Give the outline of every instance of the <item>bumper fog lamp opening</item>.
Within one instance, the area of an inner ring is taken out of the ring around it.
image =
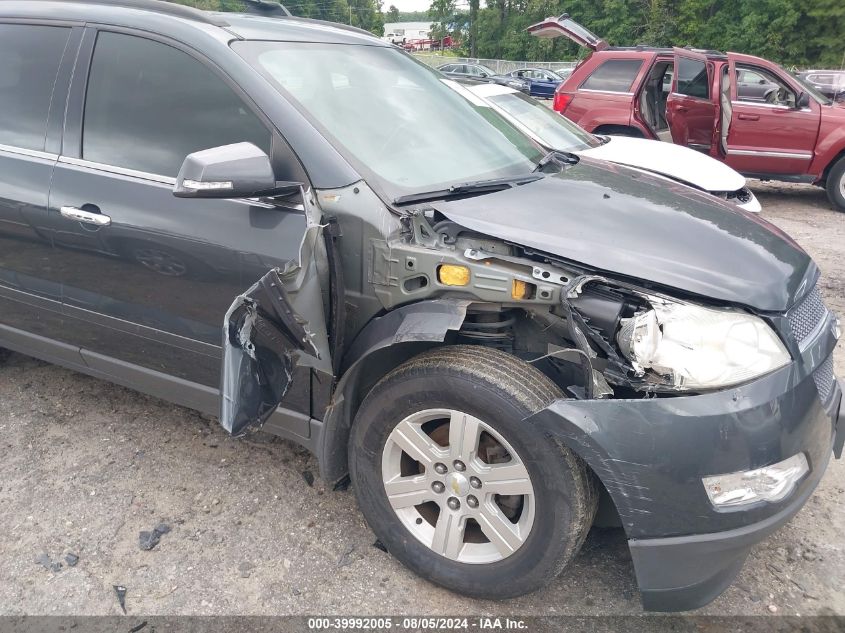
[[[804,476],[809,472],[809,465],[804,453],[799,453],[787,459],[772,465],[749,471],[744,471],[728,474],[704,477],[702,481],[711,504],[718,510],[740,509],[763,502],[774,503],[781,501],[790,495]]]

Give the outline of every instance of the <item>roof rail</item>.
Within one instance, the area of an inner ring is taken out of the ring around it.
[[[220,14],[215,14],[195,8],[159,0],[52,0],[50,1],[84,4],[90,4],[138,9],[180,17],[186,19],[222,27],[230,25]]]
[[[291,21],[300,22],[320,24],[341,30],[366,35],[372,37],[376,37],[373,33],[361,28],[340,23],[330,22],[330,21],[294,16],[287,18]]]

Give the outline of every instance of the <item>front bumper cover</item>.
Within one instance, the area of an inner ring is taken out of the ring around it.
[[[690,396],[628,400],[559,400],[526,419],[571,448],[588,463],[610,494],[626,530],[645,609],[674,611],[700,607],[718,596],[736,576],[752,546],[789,520],[800,509],[816,487],[834,450],[840,454],[845,435],[842,406],[842,384],[833,384],[822,401],[813,373],[832,352],[837,340],[828,327],[797,361],[758,380],[731,389]],[[765,503],[743,509],[717,511],[710,503],[701,480],[704,476],[751,470],[776,463],[803,451],[811,469],[789,497],[778,503]]]
[[[629,544],[644,608],[653,611],[677,611],[697,608],[711,602],[730,585],[740,570],[751,548],[787,523],[803,506],[812,494],[825,471],[828,460],[822,460],[799,495],[793,494],[785,507],[768,518],[747,526],[722,532],[655,539],[631,539]],[[834,434],[833,450],[840,457],[845,434],[845,408],[841,403],[841,384],[835,401]]]

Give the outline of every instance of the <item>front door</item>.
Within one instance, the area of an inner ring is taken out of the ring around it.
[[[764,175],[768,174],[791,175],[806,174],[812,161],[821,118],[820,105],[812,99],[804,106],[799,107],[798,100],[801,93],[799,85],[771,69],[762,67],[729,54],[731,102],[732,110],[726,142],[726,163],[741,173]],[[757,78],[757,86],[766,87],[765,91],[751,91],[737,80],[749,76]]]
[[[709,153],[713,150],[713,141],[718,111],[712,92],[714,65],[703,55],[689,50],[676,48],[674,52],[674,75],[672,81],[672,91],[667,99],[666,108],[666,117],[674,143]]]
[[[181,199],[171,195],[175,178],[187,153],[246,140],[271,154],[274,132],[227,79],[176,44],[123,33],[87,29],[71,92],[63,153],[55,169],[49,201],[49,219],[56,250],[55,262],[62,277],[66,331],[80,347],[102,356],[216,388],[220,383],[221,344],[225,315],[235,299],[272,268],[297,259],[307,222],[303,212],[253,200]]]

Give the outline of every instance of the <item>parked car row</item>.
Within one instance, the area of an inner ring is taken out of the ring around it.
[[[556,89],[568,75],[568,71],[556,72],[545,69],[535,68],[518,69],[505,74],[498,74],[482,64],[450,63],[438,67],[439,71],[448,76],[460,80],[483,83],[493,83],[510,87],[535,97],[552,98]]]
[[[804,75],[795,76],[773,62],[749,55],[683,48],[613,47],[566,15],[549,18],[528,28],[533,35],[546,38],[567,37],[593,51],[556,90],[553,107],[588,131],[601,134],[620,134],[669,141],[699,150],[727,164],[748,177],[810,183],[825,187],[833,207],[845,212],[845,106],[822,94]]]
[[[829,99],[839,102],[845,102],[845,70],[808,70],[797,73],[797,76],[805,82],[811,85],[819,92]]]
[[[594,521],[624,528],[645,609],[686,610],[707,604],[734,580],[751,548],[801,510],[845,440],[845,414],[831,356],[841,334],[838,320],[820,298],[818,266],[792,239],[760,218],[690,186],[595,156],[625,142],[581,135],[592,149],[566,150],[551,135],[538,142],[480,96],[361,29],[305,19],[217,13],[151,0],[5,0],[0,12],[0,345],[214,415],[232,436],[262,428],[313,450],[328,488],[350,479],[362,514],[388,552],[425,579],[471,597],[502,599],[537,590],[558,576],[578,553]],[[183,270],[173,259],[203,263],[199,277]],[[685,65],[674,81],[697,84]]]

